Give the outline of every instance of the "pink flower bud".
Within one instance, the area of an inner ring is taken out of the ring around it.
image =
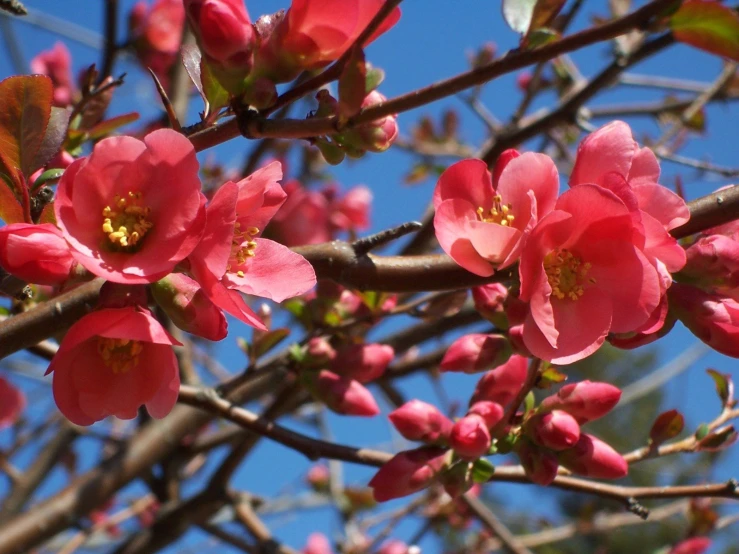
[[[328,467],[322,464],[314,464],[309,470],[306,476],[306,480],[313,489],[317,491],[323,491],[328,489],[330,479],[330,475]]]
[[[526,427],[529,436],[538,444],[554,450],[563,450],[572,447],[578,442],[580,435],[580,428],[575,418],[566,412],[559,410],[555,410],[548,413],[534,416],[527,422]]]
[[[53,48],[42,52],[32,59],[30,63],[31,73],[48,75],[51,78],[53,86],[53,105],[57,107],[64,107],[68,106],[72,103],[75,90],[71,73],[71,56],[67,48],[63,42],[56,42]]]
[[[358,149],[373,152],[382,152],[388,149],[398,136],[399,132],[396,115],[389,115],[380,119],[359,125],[345,133],[345,138],[346,144]],[[386,97],[377,91],[372,91],[366,97],[362,103],[361,107],[365,108],[387,101]]]
[[[256,36],[246,9],[243,0],[185,0],[184,4],[188,19],[197,38],[205,59],[210,63],[222,69],[234,69],[244,76],[248,74],[252,65],[253,52],[256,44]]]
[[[457,421],[453,426],[449,440],[449,444],[461,458],[472,460],[479,458],[487,453],[491,444],[491,437],[485,421],[480,415],[472,414],[464,417]]]
[[[581,424],[597,419],[603,416],[615,407],[621,396],[621,390],[610,384],[603,382],[592,382],[588,380],[581,382],[565,385],[554,395],[548,397],[543,400],[540,407],[540,411],[563,410],[571,415]]]
[[[527,359],[522,356],[517,355],[513,355],[505,364],[484,374],[478,382],[470,402],[474,403],[482,400],[486,400],[499,403],[504,406],[512,400],[518,393],[526,380],[527,374]]]
[[[414,399],[406,403],[389,414],[389,419],[401,435],[409,440],[429,442],[436,442],[440,440],[446,440],[449,436],[453,425],[452,421],[443,414],[433,405]]]
[[[472,288],[472,296],[474,301],[475,309],[485,318],[497,324],[504,319],[504,303],[508,294],[508,288],[498,282],[485,285]]]
[[[709,294],[698,288],[678,283],[674,283],[668,291],[670,306],[681,321],[694,335],[720,353],[733,357],[739,357],[739,302],[733,299],[714,294]]]
[[[7,427],[15,423],[25,408],[26,404],[26,400],[24,395],[21,391],[8,381],[0,376],[0,429]]]
[[[516,84],[519,90],[523,92],[527,91],[533,78],[531,72],[527,71],[523,71],[517,74],[516,80]]]
[[[445,466],[446,450],[438,447],[422,447],[417,449],[400,452],[382,466],[370,481],[369,485],[373,490],[373,494],[376,501],[381,502],[409,495],[428,487],[436,475]]]
[[[369,417],[377,415],[380,411],[370,391],[357,381],[341,377],[327,370],[322,370],[315,378],[313,385],[315,396],[326,404],[328,408],[339,414]]]
[[[384,542],[381,546],[377,554],[408,554],[408,546],[403,541],[392,539]]]
[[[538,447],[526,440],[522,440],[517,450],[518,455],[527,477],[533,482],[545,486],[551,483],[556,477],[559,464],[555,455],[548,451]]]
[[[502,406],[496,402],[486,401],[479,401],[471,405],[468,411],[468,415],[478,415],[483,419],[488,429],[492,429],[504,416],[504,410]]]
[[[325,337],[314,337],[309,340],[307,344],[307,353],[310,357],[310,363],[317,365],[325,365],[335,359],[336,355],[336,351]]]
[[[333,550],[327,537],[321,533],[312,533],[308,538],[306,545],[302,550],[302,554],[333,554]]]
[[[167,314],[175,325],[185,331],[213,341],[219,341],[227,336],[227,323],[223,312],[209,300],[196,281],[180,273],[171,273],[166,277],[152,284],[150,289],[155,300],[158,304]]]
[[[671,549],[668,554],[703,554],[712,545],[712,541],[706,537],[693,537],[680,542]]]
[[[442,371],[455,371],[469,373],[475,373],[487,369],[499,366],[508,360],[512,352],[509,341],[502,335],[470,334],[458,339],[450,346],[441,362],[440,366]]]
[[[143,66],[151,68],[158,76],[166,89],[168,78],[167,72],[177,60],[185,24],[185,12],[182,0],[155,0],[149,9],[145,1],[140,1],[133,8],[129,15],[129,35],[137,56]]]
[[[35,224],[17,223],[0,227],[0,265],[9,273],[30,283],[45,285],[57,285],[66,281],[72,268],[76,264],[69,247],[58,228],[51,224]]]
[[[382,376],[394,355],[394,350],[391,346],[379,344],[365,344],[361,345],[353,345],[339,351],[332,364],[332,369],[344,377],[357,380],[363,383],[368,383]]]
[[[628,474],[628,465],[625,459],[609,445],[593,436],[586,434],[581,434],[580,439],[574,447],[559,453],[559,460],[561,464],[577,474],[598,479],[620,479]]]
[[[680,282],[688,283],[706,288],[714,288],[721,291],[728,291],[739,287],[739,242],[723,235],[712,235],[699,239],[685,250],[687,261],[685,266],[680,272]]]

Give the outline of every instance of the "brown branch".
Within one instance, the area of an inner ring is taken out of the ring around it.
[[[105,5],[105,28],[104,32],[105,38],[105,45],[101,67],[100,81],[102,82],[106,77],[112,74],[116,56],[118,51],[117,42],[117,38],[118,4],[118,0],[106,0]]]
[[[500,542],[503,547],[512,554],[533,554],[499,519],[480,499],[469,494],[462,495],[462,500],[476,516],[493,534]]]
[[[422,106],[538,62],[546,61],[565,53],[619,36],[630,30],[644,26],[649,20],[661,13],[672,4],[672,0],[655,0],[627,15],[602,25],[590,28],[532,50],[510,52],[505,56],[483,66],[365,109],[347,121],[348,127],[370,122],[386,116],[403,112]],[[306,138],[336,133],[339,119],[332,117],[302,120],[267,120],[255,117],[243,123],[242,129],[249,138]],[[200,151],[234,138],[240,134],[238,121],[234,118],[220,125],[197,132],[189,137],[196,149]]]

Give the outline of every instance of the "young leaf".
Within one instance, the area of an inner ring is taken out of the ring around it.
[[[723,406],[725,407],[733,402],[733,382],[730,374],[724,374],[712,369],[708,369],[707,373],[711,376],[715,383],[717,394],[718,394]]]
[[[34,170],[44,166],[54,155],[58,153],[66,137],[71,110],[65,108],[51,107],[48,123],[42,141],[34,158],[32,165]]]
[[[724,449],[735,443],[739,437],[733,426],[729,425],[710,433],[700,440],[698,444],[695,447],[695,451],[705,451],[716,452]]]
[[[684,418],[681,413],[674,409],[663,413],[658,416],[653,424],[649,434],[650,439],[652,446],[657,446],[675,437],[681,433],[684,427]]]
[[[50,78],[43,75],[10,77],[0,82],[0,143],[0,151],[7,169],[20,169],[24,176],[28,177],[38,168],[36,158],[43,141],[50,117],[53,94],[53,86]],[[0,167],[0,171],[9,174]]]
[[[10,171],[4,167],[2,152],[0,152],[0,218],[7,224],[23,222],[25,220],[22,207],[15,193],[16,189],[19,185],[13,177],[4,172]]]
[[[471,474],[472,480],[476,483],[484,483],[488,482],[495,472],[495,466],[489,461],[483,458],[479,458],[473,463]]]
[[[677,40],[715,54],[739,61],[739,15],[730,7],[713,0],[686,0],[670,19],[670,27],[674,36]]]

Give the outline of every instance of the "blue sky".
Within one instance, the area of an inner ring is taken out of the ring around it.
[[[517,45],[518,37],[503,23],[498,3],[481,0],[406,0],[400,24],[367,49],[367,59],[387,73],[380,91],[390,98],[467,70],[467,54],[492,40],[501,54]],[[373,231],[420,218],[431,197],[433,180],[409,187],[401,182],[413,159],[405,152],[394,151],[369,155],[359,162],[345,163],[331,171],[344,188],[364,183],[372,188],[375,198],[372,214]],[[713,418],[720,407],[705,367],[736,374],[736,361],[711,352],[667,384],[665,409],[680,407],[686,415],[688,429]],[[237,474],[235,485],[261,495],[294,494],[307,465],[305,459],[281,446],[262,441]],[[682,153],[728,166],[738,164],[736,134],[739,123],[738,110],[719,103],[707,108],[708,132],[692,139]],[[633,73],[676,77],[707,82],[715,79],[722,69],[722,60],[680,44],[632,69]],[[158,115],[159,105],[154,88],[131,58],[119,60],[115,73],[128,72],[126,85],[118,92],[110,111],[111,116],[138,109],[143,117]],[[384,414],[372,420],[329,416],[337,442],[363,445],[389,449],[400,447],[384,416],[391,407],[382,404]],[[321,530],[330,535],[340,530],[336,515],[324,509],[269,518],[277,537],[298,548],[312,530]],[[29,7],[99,33],[103,17],[101,0],[26,0]],[[421,114],[437,118],[445,109],[454,108],[461,117],[461,138],[476,146],[485,138],[485,128],[463,103],[454,97],[399,115],[400,132],[407,136]],[[515,87],[515,73],[501,77],[486,87],[481,99],[496,116],[503,119],[517,106],[521,94]],[[719,178],[698,175],[695,170],[664,162],[662,184],[671,185],[678,174],[683,180],[688,198],[698,197],[730,182]],[[12,28],[17,36],[26,63],[40,51],[51,47],[59,37],[51,32],[13,20]],[[619,87],[596,98],[591,105],[656,100],[663,98],[663,92],[633,87]],[[590,77],[609,62],[610,49],[603,43],[571,57],[585,77]],[[655,345],[662,363],[671,360],[694,342],[693,337],[680,326]],[[533,507],[530,487],[495,485],[496,490],[509,490],[522,509],[552,515],[546,491],[536,491],[537,503]],[[220,347],[222,364],[234,372],[243,365],[243,357],[234,346],[234,338],[250,334],[246,327],[232,322],[231,333]],[[214,154],[225,165],[240,167],[246,144],[240,139],[201,154],[201,160]],[[476,379],[455,376],[443,378],[442,384],[449,397],[465,403]],[[101,60],[94,48],[64,38],[72,53],[75,72]],[[434,398],[427,379],[411,378],[401,381],[401,389],[409,395]],[[606,13],[605,2],[587,2],[572,28],[576,30],[588,25],[594,16]],[[739,465],[739,454],[736,449],[715,468],[711,481],[739,476],[731,471]],[[287,6],[287,1],[246,2],[252,19]],[[649,119],[632,119],[635,134],[659,135],[660,129]],[[345,465],[346,480],[365,483],[373,471]],[[15,73],[7,55],[0,55],[0,78]],[[399,538],[408,538],[419,527],[417,522],[399,527]],[[551,105],[552,95],[545,95],[532,106],[532,111]],[[125,15],[134,2],[122,1],[121,29],[125,29]],[[34,389],[44,410],[51,399],[24,382],[24,386]],[[198,544],[204,537],[196,532],[187,536],[187,545]],[[425,553],[438,552],[437,543],[424,541]],[[191,124],[200,108],[196,100],[191,107]],[[62,479],[51,479],[46,492],[60,485]],[[85,35],[72,28],[71,35],[87,39]],[[168,552],[181,551],[173,546]]]

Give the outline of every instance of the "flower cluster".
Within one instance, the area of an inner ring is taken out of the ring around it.
[[[214,341],[226,337],[225,312],[260,330],[266,327],[242,298],[242,293],[279,301],[305,293],[315,285],[315,275],[308,261],[281,244],[260,237],[263,230],[287,197],[278,182],[282,177],[281,165],[275,161],[244,179],[223,184],[209,201],[202,193],[194,147],[182,134],[166,129],[150,132],[143,141],[127,136],[104,139],[95,146],[90,156],[73,161],[59,182],[54,209],[56,224],[11,224],[0,229],[0,264],[9,272],[31,283],[68,287],[93,276],[105,279],[98,309],[80,319],[67,332],[48,370],[53,374],[53,394],[61,412],[76,424],[87,425],[111,415],[127,419],[135,417],[139,406],[145,405],[152,416],[163,417],[174,407],[179,387],[179,369],[171,346],[179,344],[149,312],[146,285],[153,298],[180,328]]]
[[[517,262],[520,285],[517,296],[505,300],[511,340],[520,351],[560,364],[573,362],[592,354],[610,336],[616,338],[655,334],[663,328],[667,314],[667,291],[672,283],[672,275],[685,265],[685,251],[668,232],[687,221],[690,214],[683,199],[658,183],[659,165],[651,150],[637,146],[626,123],[614,122],[589,135],[580,145],[569,184],[570,189],[557,197],[560,182],[553,161],[543,154],[504,151],[490,175],[483,161],[471,159],[456,163],[441,175],[434,194],[436,236],[444,251],[465,269],[484,277]]]

